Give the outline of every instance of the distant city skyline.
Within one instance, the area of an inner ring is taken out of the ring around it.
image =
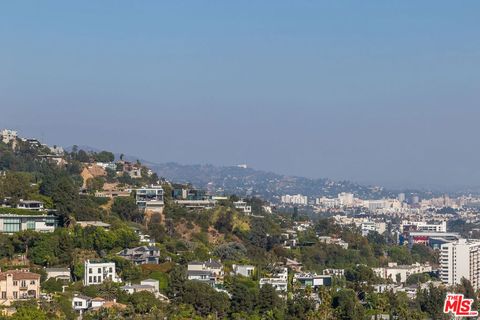
[[[256,169],[312,178],[327,178],[397,188],[455,188],[480,186],[479,148],[480,90],[480,44],[476,40],[480,26],[477,15],[480,3],[470,0],[459,4],[445,1],[404,2],[358,1],[264,1],[260,3],[195,2],[151,3],[119,1],[72,3],[59,1],[3,3],[0,12],[0,67],[0,128],[16,129],[24,136],[33,136],[52,144],[67,146],[78,144],[134,155],[153,162],[175,162],[193,164],[235,165],[245,163]]]

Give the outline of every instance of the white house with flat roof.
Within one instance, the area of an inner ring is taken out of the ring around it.
[[[136,203],[139,209],[143,210],[147,210],[162,213],[164,206],[164,189],[160,186],[150,185],[152,186],[136,189]]]
[[[116,271],[115,263],[113,262],[100,261],[86,260],[84,263],[84,280],[83,282],[84,286],[95,285],[101,284],[106,280],[114,282],[121,282],[121,279],[117,276]]]

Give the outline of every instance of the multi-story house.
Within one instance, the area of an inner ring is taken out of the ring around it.
[[[242,212],[248,215],[249,215],[252,213],[252,209],[244,200],[240,200],[233,203],[234,207],[239,210],[244,211]]]
[[[288,288],[288,269],[286,268],[281,268],[281,269],[277,271],[273,277],[267,278],[260,278],[259,283],[260,287],[262,287],[265,285],[270,285],[278,291],[282,292],[286,292]]]
[[[5,305],[10,305],[14,301],[39,298],[40,292],[40,276],[41,275],[24,270],[9,270],[11,271],[0,272],[0,304]]]
[[[251,265],[238,265],[234,264],[233,266],[232,264],[233,271],[235,275],[240,275],[246,277],[252,277],[254,273],[255,269],[255,267]]]
[[[128,249],[128,248],[121,251],[116,254],[126,259],[131,261],[137,265],[144,264],[158,264],[160,256],[160,249],[154,246],[142,246],[134,248]]]
[[[320,275],[308,273],[302,273],[298,274],[295,274],[293,279],[293,283],[295,284],[297,283],[303,290],[307,287],[312,287],[310,288],[316,289],[321,286],[330,286],[332,283],[332,277],[329,275]]]
[[[195,280],[207,282],[212,286],[215,286],[222,283],[224,274],[223,269],[223,265],[219,262],[211,259],[203,262],[196,261],[190,262],[187,269],[187,276],[189,280]]]
[[[149,187],[144,187],[136,190],[136,203],[139,209],[143,210],[147,210],[157,212],[163,212],[164,204],[164,189],[160,186],[156,186],[152,185]]]
[[[115,262],[97,261],[86,260],[84,264],[84,280],[83,282],[84,286],[93,285],[97,285],[102,283],[107,280],[114,282],[121,282],[121,280],[116,273]]]

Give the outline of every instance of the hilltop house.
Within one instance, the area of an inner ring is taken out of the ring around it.
[[[14,301],[32,299],[38,298],[40,294],[40,276],[41,275],[24,270],[8,270],[10,271],[0,272],[0,305],[10,305]]]
[[[57,280],[70,281],[71,279],[71,275],[70,268],[45,268],[45,271],[47,275],[46,280],[53,278]]]
[[[197,261],[189,262],[187,272],[187,276],[189,280],[195,280],[207,282],[213,287],[223,282],[223,276],[224,274],[223,269],[223,265],[219,262],[211,259],[203,262]]]
[[[12,209],[10,213],[9,208],[1,208],[0,215],[0,232],[7,233],[13,233],[25,230],[30,230],[40,232],[53,232],[58,225],[60,219],[55,215],[50,213],[34,212],[29,211],[25,210],[25,213],[18,213]]]
[[[275,272],[274,276],[273,276],[269,278],[261,278],[259,282],[260,287],[262,287],[267,284],[270,285],[278,291],[285,292],[287,291],[288,285],[288,269],[286,268],[281,268]]]
[[[83,282],[84,286],[93,285],[97,285],[103,283],[106,279],[114,282],[121,282],[121,279],[117,276],[116,272],[115,263],[113,262],[86,260],[84,264],[84,280]]]
[[[141,246],[136,248],[128,249],[128,248],[121,251],[116,255],[118,255],[130,261],[131,261],[137,265],[144,264],[158,264],[160,256],[160,249],[154,246]]]

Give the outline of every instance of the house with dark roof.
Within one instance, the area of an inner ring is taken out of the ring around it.
[[[160,248],[153,246],[142,246],[138,247],[129,249],[125,249],[117,253],[117,255],[126,259],[132,262],[137,265],[146,264],[158,264],[160,256]]]
[[[223,283],[223,277],[224,275],[223,266],[220,262],[210,259],[207,261],[193,261],[188,264],[187,272],[187,276],[189,280],[194,280],[203,281],[208,283],[213,286],[216,286]]]

